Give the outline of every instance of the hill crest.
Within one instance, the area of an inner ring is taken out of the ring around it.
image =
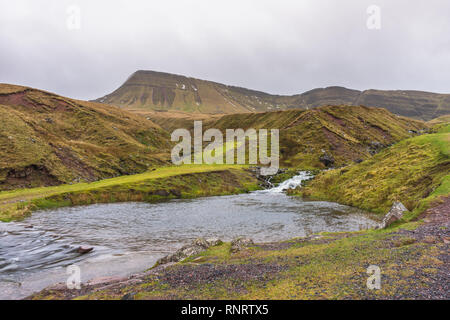
[[[395,114],[427,121],[450,113],[450,94],[442,94],[411,90],[377,90],[373,89],[361,91],[338,86],[333,86],[313,89],[300,94],[290,95],[276,95],[250,89],[179,75],[154,71],[139,70],[132,74],[120,88],[94,101],[115,105],[133,111],[178,111],[191,113],[214,114],[252,113],[293,109],[308,109],[328,105],[359,105],[384,108]]]

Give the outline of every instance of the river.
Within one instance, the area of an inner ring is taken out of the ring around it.
[[[237,195],[170,201],[156,204],[142,203],[127,203],[101,204],[40,211],[20,222],[0,223],[0,299],[19,299],[53,284],[67,281],[66,267],[75,263],[80,267],[82,281],[105,276],[123,276],[142,271],[152,266],[157,259],[174,251],[198,237],[216,237],[226,241],[241,236],[252,238],[256,242],[280,241],[324,231],[352,231],[373,227],[377,224],[364,212],[358,209],[330,202],[320,201],[305,201],[300,198],[287,196],[283,191],[297,186],[309,175],[304,172],[272,189]],[[95,247],[93,251],[84,255],[77,253],[75,249],[82,245]]]

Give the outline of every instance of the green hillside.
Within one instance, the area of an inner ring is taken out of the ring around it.
[[[339,106],[327,106],[309,110],[297,110],[261,113],[254,113],[227,115],[207,123],[205,128],[219,128],[225,133],[225,129],[233,128],[280,129],[280,143],[281,165],[304,168],[323,168],[328,167],[321,160],[325,155],[334,160],[329,166],[339,166],[368,158],[383,148],[396,142],[414,135],[427,127],[421,122],[397,116],[384,109],[378,108]]]
[[[326,199],[377,212],[386,213],[394,201],[400,201],[410,210],[418,213],[422,212],[427,205],[441,195],[450,195],[450,130],[446,132],[425,135],[407,139],[396,144],[362,163],[339,169],[323,172],[314,179],[304,188],[296,192],[304,196],[316,199]]]
[[[152,166],[164,164],[170,151],[167,133],[149,120],[112,106],[96,103],[73,100],[50,93],[30,88],[4,84],[0,84],[0,190],[8,189],[54,185],[84,181],[91,181],[123,175],[143,172]]]

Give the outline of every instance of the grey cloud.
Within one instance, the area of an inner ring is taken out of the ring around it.
[[[0,82],[23,84],[80,99],[97,98],[116,89],[134,70],[145,69],[176,73],[279,94],[295,94],[317,87],[340,85],[358,89],[415,89],[448,93],[450,80],[450,21],[448,17],[450,2],[443,0],[415,1],[397,0],[370,0],[236,1],[197,0],[163,1],[54,1],[48,0],[0,1]],[[381,30],[367,30],[367,7],[373,4],[381,6]],[[74,4],[81,8],[81,30],[71,30],[66,27],[67,7]]]

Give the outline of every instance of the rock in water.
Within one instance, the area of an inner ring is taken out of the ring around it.
[[[387,227],[393,223],[399,220],[403,217],[403,213],[409,210],[400,202],[394,202],[394,203],[390,210],[383,219],[383,220],[380,226],[381,229]]]
[[[248,238],[236,238],[238,239],[234,239],[231,243],[231,252],[235,253],[245,248],[254,244],[253,240]]]
[[[90,252],[94,249],[93,247],[81,246],[77,248],[76,251],[81,254],[85,254]]]

